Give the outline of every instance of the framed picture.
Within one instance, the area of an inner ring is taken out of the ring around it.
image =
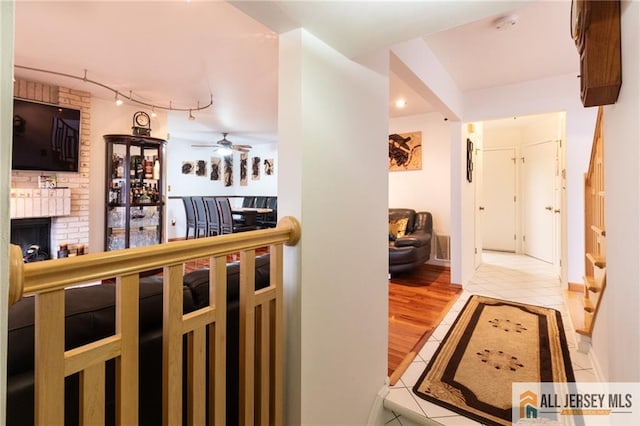
[[[274,174],[274,159],[265,159],[264,162],[265,175],[270,176]]]
[[[247,175],[248,177],[248,153],[244,152],[240,154],[240,186],[247,186],[248,182]]]
[[[195,166],[194,162],[190,161],[183,161],[182,163],[181,170],[182,174],[194,174],[195,170]]]
[[[228,155],[224,157],[224,185],[225,187],[229,187],[233,185],[233,157],[232,155]]]
[[[196,176],[202,176],[202,177],[206,176],[207,172],[207,164],[205,160],[198,160],[196,163],[195,172]]]
[[[259,157],[252,157],[252,180],[259,180],[260,178],[260,172],[261,158]]]
[[[210,162],[211,166],[210,179],[212,181],[217,181],[221,180],[221,158],[219,157],[211,157]]]
[[[467,181],[471,183],[473,179],[473,142],[468,138],[467,137],[466,146],[467,144],[466,151],[466,165],[467,163],[466,177]]]
[[[389,134],[389,171],[397,171],[418,170],[422,170],[422,138],[421,131],[407,133],[393,134]]]

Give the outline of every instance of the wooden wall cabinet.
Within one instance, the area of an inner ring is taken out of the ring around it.
[[[606,105],[616,103],[622,82],[621,53],[620,0],[572,0],[571,32],[580,56],[581,101],[585,107]]]
[[[166,141],[158,138],[115,134],[103,136],[106,146],[105,237],[105,251],[144,246],[161,243],[164,224],[164,188],[163,165]]]

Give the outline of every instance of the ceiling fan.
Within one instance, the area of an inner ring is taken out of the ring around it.
[[[252,147],[251,145],[241,144],[234,144],[229,140],[227,138],[228,133],[224,132],[226,133],[222,133],[223,139],[219,140],[214,144],[192,144],[191,147],[201,147],[214,148],[215,151],[227,151],[234,150],[242,152],[249,152]]]

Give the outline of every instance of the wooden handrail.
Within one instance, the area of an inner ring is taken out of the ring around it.
[[[163,314],[162,331],[163,397],[163,424],[182,424],[182,404],[186,404],[189,424],[204,424],[208,412],[211,424],[226,424],[226,396],[227,254],[240,252],[239,310],[240,318],[240,350],[239,416],[241,424],[283,424],[283,245],[296,245],[302,231],[296,218],[284,217],[275,228],[163,244],[26,264],[22,262],[20,247],[12,246],[10,250],[10,299],[13,304],[24,294],[35,296],[34,349],[34,418],[37,425],[64,424],[64,378],[79,372],[79,424],[102,424],[105,417],[105,361],[116,360],[116,398],[115,415],[117,424],[138,424],[138,372],[140,272],[163,268]],[[65,351],[65,287],[115,277],[115,334]],[[183,262],[209,258],[209,304],[195,311],[183,315]],[[269,287],[255,291],[255,249],[269,246],[270,260]],[[187,360],[187,397],[183,402],[183,359]],[[187,348],[183,352],[183,336],[187,337]]]
[[[10,280],[9,284],[10,300],[14,303],[24,295],[43,293],[79,284],[160,268],[166,265],[175,265],[194,259],[220,255],[282,243],[289,245],[297,244],[301,232],[299,223],[294,217],[284,217],[278,223],[278,227],[254,231],[188,240],[175,241],[163,244],[105,252],[88,254],[80,256],[58,259],[54,263],[46,261],[23,264],[21,249],[14,245],[10,251]]]
[[[599,106],[590,158],[589,169],[585,174],[584,189],[585,214],[584,218],[585,254],[585,282],[583,302],[584,306],[584,326],[576,330],[579,334],[591,336],[606,284],[606,231],[605,227],[604,168],[604,132],[603,109]]]

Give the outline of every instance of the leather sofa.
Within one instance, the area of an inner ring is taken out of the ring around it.
[[[390,223],[406,219],[406,228],[403,236],[389,235],[389,274],[395,274],[409,271],[420,265],[425,263],[430,257],[433,228],[432,216],[430,212],[417,212],[413,209],[399,208],[389,208],[389,221]]]
[[[152,276],[140,279],[139,310],[139,425],[162,425],[162,276]],[[34,297],[26,297],[9,308],[8,317],[7,404],[7,425],[34,425]],[[65,290],[65,346],[67,350],[113,334],[115,329],[115,286],[107,284]],[[227,425],[238,425],[239,334],[239,262],[227,264],[227,310]],[[184,314],[208,305],[208,290],[209,269],[200,269],[185,275],[183,279]],[[78,374],[65,378],[65,425],[77,425],[79,409],[78,398]],[[111,359],[106,365],[106,424],[115,425],[114,413],[115,401],[115,362]],[[269,286],[269,254],[256,257],[255,288],[259,289]]]

